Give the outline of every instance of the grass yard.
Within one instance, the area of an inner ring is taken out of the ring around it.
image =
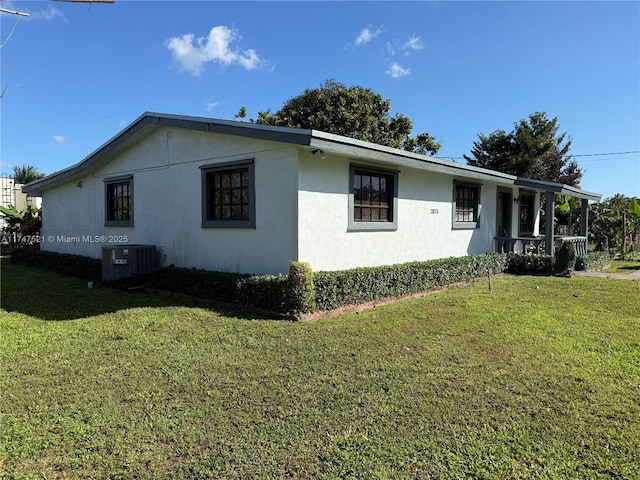
[[[487,281],[366,311],[308,323],[239,318],[230,312],[175,304],[172,300],[102,288],[88,289],[84,280],[8,264],[3,258],[0,333],[0,478],[94,479],[289,478],[301,479],[535,478],[637,478],[640,461],[640,296],[637,282],[604,278],[495,277],[491,294]]]
[[[640,257],[636,260],[611,260],[611,266],[603,271],[608,273],[629,274],[634,272],[640,269]]]

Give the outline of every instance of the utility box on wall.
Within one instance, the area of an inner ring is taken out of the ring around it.
[[[158,267],[158,259],[156,245],[111,245],[102,247],[102,281],[113,282],[136,275],[140,275],[151,272]]]

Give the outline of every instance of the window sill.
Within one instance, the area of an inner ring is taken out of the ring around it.
[[[455,230],[471,230],[479,228],[479,224],[476,222],[457,222],[459,223],[454,223],[452,229]]]
[[[398,228],[397,223],[375,222],[350,222],[347,229],[348,232],[355,231],[396,231]]]
[[[256,227],[254,222],[248,221],[210,221],[201,224],[201,228],[206,229],[211,228],[234,229],[255,229]]]
[[[107,227],[134,227],[134,226],[133,222],[123,222],[112,221],[108,222],[105,222],[104,226]]]

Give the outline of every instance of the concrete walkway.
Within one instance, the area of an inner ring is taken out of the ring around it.
[[[582,271],[575,271],[572,273],[578,276],[597,277],[606,278],[610,278],[630,280],[640,280],[640,270],[636,270],[635,272],[628,274],[622,274],[601,272],[592,271],[594,272]]]

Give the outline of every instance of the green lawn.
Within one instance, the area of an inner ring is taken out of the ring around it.
[[[636,260],[612,260],[610,267],[604,270],[604,272],[611,273],[617,273],[621,274],[632,273],[640,269],[640,257]]]
[[[230,312],[177,304],[167,299],[100,288],[88,289],[85,281],[3,262],[0,332],[0,478],[154,479],[221,478],[370,479],[459,478],[531,479],[636,478],[640,460],[640,299],[637,282],[611,279],[502,276],[493,278],[493,294],[483,282],[362,312],[306,323],[236,317]]]

